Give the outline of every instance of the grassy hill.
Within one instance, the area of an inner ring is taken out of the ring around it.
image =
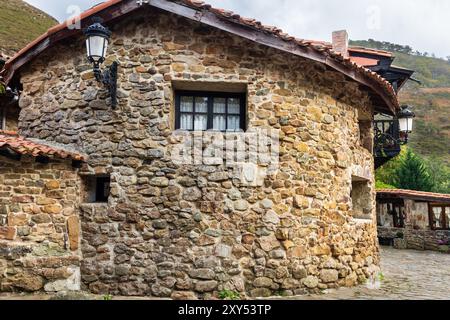
[[[429,160],[434,158],[438,161],[442,161],[445,166],[450,169],[450,60],[441,59],[430,57],[416,51],[413,51],[411,47],[371,40],[367,41],[352,41],[351,45],[368,47],[376,49],[389,50],[395,54],[394,65],[411,69],[416,71],[414,77],[422,82],[421,86],[410,81],[402,90],[400,94],[401,103],[411,105],[417,116],[415,123],[416,127],[410,141],[410,147],[418,154]]]
[[[28,4],[21,0],[0,0],[0,52],[8,56],[12,55],[37,37],[47,31],[47,29],[57,24],[56,20],[43,12]]]

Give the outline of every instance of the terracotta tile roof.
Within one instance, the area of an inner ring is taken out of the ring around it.
[[[388,196],[394,196],[400,198],[418,199],[442,202],[450,203],[450,194],[444,194],[425,192],[411,190],[397,189],[383,189],[381,190],[377,190],[377,195],[385,197]]]
[[[350,57],[350,60],[357,64],[361,66],[368,67],[372,66],[376,66],[379,64],[379,60],[375,59],[366,58],[362,57]]]
[[[349,53],[364,53],[376,55],[378,56],[394,58],[393,53],[387,51],[369,48],[359,47],[349,47],[348,49]],[[349,58],[351,61],[361,66],[366,67],[376,66],[380,60],[374,59],[354,56],[350,55]],[[310,40],[313,44],[326,47],[332,50],[332,44],[328,42],[324,41],[320,41]]]
[[[393,53],[383,50],[369,48],[359,47],[351,47],[350,46],[349,51],[354,52],[364,53],[375,54],[381,56],[390,57],[394,57]]]
[[[286,42],[289,42],[302,48],[314,51],[315,54],[321,56],[323,61],[333,60],[342,66],[351,69],[352,74],[362,75],[368,79],[375,82],[378,88],[375,92],[380,96],[380,88],[387,99],[386,103],[392,112],[397,112],[400,108],[396,92],[389,82],[376,73],[362,66],[334,51],[327,42],[301,39],[292,36],[284,32],[277,27],[264,25],[260,22],[254,19],[242,17],[234,12],[218,8],[214,8],[210,5],[198,0],[166,0],[169,2],[174,2],[193,9],[198,10],[208,11],[214,14],[219,18],[234,23],[249,27],[266,34],[269,34]],[[62,36],[53,37],[53,35],[63,30],[70,35],[75,34],[76,30],[68,30],[68,25],[67,21],[50,29],[44,34],[29,44],[8,61],[4,70],[2,71],[8,81],[11,79],[15,71],[28,61],[32,59],[36,54],[33,54],[28,57],[26,55],[30,50],[40,45],[48,39],[53,38],[55,42],[65,37]],[[97,14],[106,9],[122,2],[136,2],[136,0],[109,0],[94,7],[86,11],[81,14],[81,20]],[[113,18],[116,18],[122,14],[121,12],[116,12]]]
[[[10,131],[6,131],[0,130],[0,149],[8,148],[19,154],[24,155],[30,155],[34,157],[44,156],[47,157],[54,157],[64,159],[70,159],[78,161],[86,161],[86,156],[75,152],[67,151],[61,148],[52,147],[45,144],[27,139],[20,136],[15,132]]]
[[[380,56],[390,57],[394,57],[394,54],[391,52],[383,50],[368,48],[356,46],[351,46],[348,48],[349,52],[354,52],[363,53],[374,54]],[[310,42],[315,45],[324,46],[330,49],[332,49],[332,43],[326,41],[312,40],[304,40]]]

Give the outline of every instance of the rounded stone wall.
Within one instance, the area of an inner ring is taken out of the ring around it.
[[[362,114],[372,118],[373,108],[367,95],[342,75],[314,62],[264,47],[228,34],[157,10],[143,9],[140,13],[119,21],[113,28],[113,38],[107,63],[119,60],[119,106],[114,110],[110,107],[106,92],[94,80],[90,65],[85,61],[82,37],[50,49],[22,71],[23,94],[20,101],[21,111],[19,127],[22,134],[67,144],[90,156],[81,174],[106,174],[111,176],[111,194],[107,204],[80,203],[83,256],[81,274],[84,289],[97,293],[183,298],[216,296],[220,291],[230,290],[254,297],[278,294],[298,294],[321,289],[355,285],[373,276],[377,272],[378,253],[374,212],[364,220],[353,218],[351,192],[353,176],[366,180],[374,209],[373,155],[361,146],[358,120]],[[263,160],[227,165],[223,163],[203,161],[194,164],[178,163],[173,158],[182,140],[174,131],[174,90],[190,88],[244,90],[247,97],[247,130],[270,129],[279,135],[278,162],[275,167]]]

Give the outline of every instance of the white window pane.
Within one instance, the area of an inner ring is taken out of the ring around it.
[[[226,129],[226,116],[223,115],[213,116],[213,128],[214,130],[225,131]]]
[[[195,101],[195,112],[198,113],[207,113],[208,111],[208,98],[204,97],[197,97]]]
[[[231,114],[240,114],[240,99],[236,98],[229,98],[228,101],[228,113]]]
[[[194,128],[195,131],[202,131],[207,130],[207,115],[195,115]]]
[[[228,127],[227,129],[232,131],[236,131],[240,129],[240,116],[228,116]]]
[[[450,208],[448,207],[447,206],[446,211],[447,218],[446,221],[447,225],[445,227],[447,230],[450,226]]]
[[[225,114],[226,112],[226,99],[224,98],[214,98],[214,113],[220,113]]]
[[[183,112],[193,112],[193,97],[189,97],[183,96],[181,97],[180,106],[180,111]]]
[[[193,116],[189,114],[181,114],[180,121],[180,129],[185,130],[193,130]]]

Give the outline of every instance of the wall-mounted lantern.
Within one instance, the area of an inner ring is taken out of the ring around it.
[[[401,107],[402,110],[400,111],[398,115],[399,125],[399,129],[402,143],[407,144],[408,142],[408,137],[409,133],[411,133],[413,129],[413,120],[415,116],[414,112],[411,111],[409,105],[405,105]]]
[[[118,63],[115,62],[102,73],[100,69],[100,66],[105,60],[111,32],[110,30],[102,25],[99,20],[97,20],[85,30],[86,39],[87,55],[88,60],[93,64],[93,70],[96,80],[104,84],[108,89],[110,94],[112,107],[115,108],[117,105],[117,73]]]

